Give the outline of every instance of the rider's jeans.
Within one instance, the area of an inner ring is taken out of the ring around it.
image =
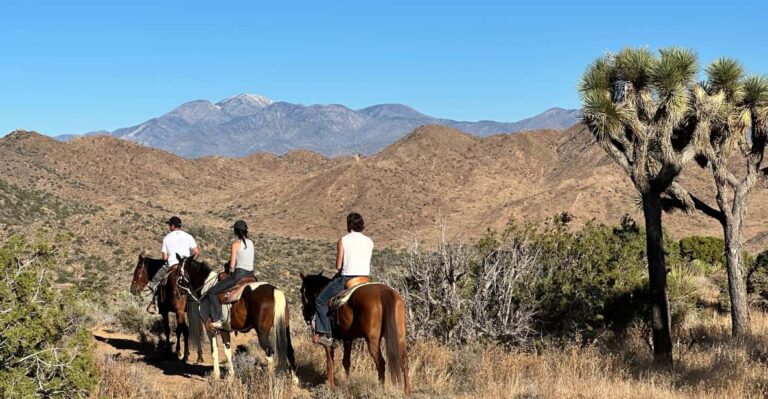
[[[164,278],[171,266],[166,262],[156,273],[153,278],[149,284],[149,287],[154,294],[157,290],[157,288]]]
[[[315,329],[317,333],[326,334],[331,334],[331,325],[328,305],[328,301],[343,290],[347,281],[351,278],[347,276],[338,276],[331,281],[320,293],[317,297],[315,303],[317,312],[315,319]]]
[[[235,286],[237,281],[241,278],[254,273],[253,271],[241,269],[236,267],[234,272],[230,274],[227,278],[215,284],[206,294],[209,298],[210,302],[211,315],[212,321],[221,321],[222,315],[222,308],[217,296],[217,294]]]

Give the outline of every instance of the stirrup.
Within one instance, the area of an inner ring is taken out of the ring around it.
[[[157,314],[160,312],[159,311],[158,307],[154,298],[153,299],[148,305],[146,309],[147,312],[151,314]]]
[[[333,348],[335,345],[335,341],[331,336],[324,334],[320,334],[319,338],[318,336],[317,344],[319,344],[326,347]]]
[[[223,328],[223,322],[221,321],[214,321],[209,323],[209,326],[213,328],[218,330]]]

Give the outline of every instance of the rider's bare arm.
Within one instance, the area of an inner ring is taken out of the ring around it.
[[[199,256],[201,252],[198,246],[193,248],[191,248],[191,255],[193,259],[197,259]]]
[[[168,253],[164,252],[162,252],[162,259],[165,261],[169,260],[168,259]]]
[[[234,271],[236,264],[237,252],[239,248],[240,244],[240,240],[237,240],[232,243],[231,249],[231,253],[229,265],[229,271],[232,272]]]
[[[340,271],[342,269],[343,263],[343,250],[342,243],[341,239],[340,239],[337,244],[337,252],[336,269]]]

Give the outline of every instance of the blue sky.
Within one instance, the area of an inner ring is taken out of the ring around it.
[[[19,127],[53,135],[131,126],[166,112],[185,101],[202,98],[214,101],[245,92],[299,104],[336,103],[358,108],[381,103],[404,103],[433,116],[464,120],[516,121],[554,106],[576,108],[580,104],[574,87],[586,65],[605,51],[630,46],[684,46],[698,50],[703,64],[723,55],[740,59],[751,72],[768,73],[768,35],[765,29],[766,3],[757,1],[725,2],[715,5],[692,1],[594,2],[538,1],[520,5],[509,1],[297,1],[275,2],[253,1],[60,1],[4,0],[0,3],[0,135]]]

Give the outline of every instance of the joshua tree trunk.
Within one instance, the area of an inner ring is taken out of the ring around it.
[[[732,210],[723,220],[725,250],[729,292],[731,302],[732,336],[741,337],[749,333],[750,329],[749,314],[749,307],[747,298],[746,279],[746,271],[743,257],[742,240],[743,221],[746,213],[746,197],[741,190],[735,190]],[[717,201],[720,202],[720,194]]]
[[[660,193],[653,192],[642,194],[643,210],[646,227],[647,249],[647,255],[649,275],[650,298],[652,307],[652,336],[655,362],[672,364],[671,318],[670,314],[666,278],[666,266],[664,254],[662,222],[662,209]]]

